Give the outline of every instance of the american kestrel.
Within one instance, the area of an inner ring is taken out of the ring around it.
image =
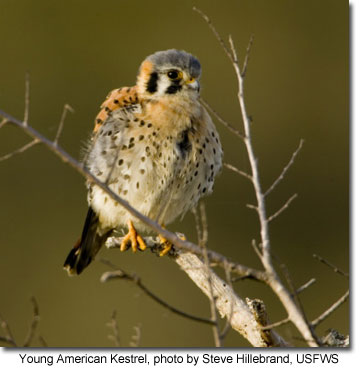
[[[195,206],[200,198],[212,192],[215,177],[222,165],[222,149],[216,128],[209,115],[199,101],[201,67],[198,59],[184,51],[172,49],[157,52],[147,57],[140,66],[136,86],[112,90],[103,104],[97,117],[93,134],[86,155],[86,166],[90,171],[139,212],[165,226]],[[114,201],[97,185],[88,183],[88,199],[89,207],[81,239],[70,252],[64,264],[69,273],[79,274],[93,259],[105,241],[114,230],[128,226],[128,234],[124,237],[120,250],[124,251],[130,243],[133,251],[144,250],[146,245],[138,232],[149,231],[148,227],[129,213],[125,208]],[[172,245],[164,243],[164,249],[159,255],[165,255]]]

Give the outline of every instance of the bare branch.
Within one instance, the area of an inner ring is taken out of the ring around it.
[[[294,195],[290,197],[282,207],[276,212],[268,218],[267,222],[270,222],[280,215],[280,214],[288,208],[290,204],[297,196],[297,194],[294,194]]]
[[[317,326],[322,322],[329,316],[344,303],[345,303],[349,296],[349,290],[339,299],[328,309],[324,312],[316,319],[311,322],[311,326],[315,328]]]
[[[244,96],[244,79],[238,63],[237,53],[231,35],[229,38],[231,54],[227,48],[224,49],[232,63],[238,83],[238,99],[241,110],[242,119],[245,133],[244,141],[250,163],[252,180],[253,185],[257,202],[257,212],[259,220],[262,252],[262,256],[261,261],[265,269],[267,277],[267,283],[279,298],[287,312],[290,319],[298,329],[309,345],[314,347],[319,345],[318,339],[314,335],[311,329],[296,305],[290,293],[281,281],[272,263],[271,256],[271,247],[269,233],[269,222],[266,211],[265,198],[264,194],[262,190],[257,162],[252,143],[251,130],[251,124],[250,119],[247,113]],[[207,22],[221,44],[224,45],[224,43],[216,31],[207,16],[200,12],[202,16]]]
[[[24,152],[34,146],[40,143],[37,139],[34,139],[34,140],[26,144],[20,148],[16,150],[1,157],[0,158],[0,162],[3,161],[7,160],[16,155]]]
[[[333,270],[334,272],[339,274],[347,278],[349,278],[349,274],[344,272],[337,267],[333,264],[328,261],[320,256],[316,254],[313,254],[313,257]]]
[[[213,265],[214,264],[217,265],[225,269],[226,264],[228,264],[232,272],[238,275],[242,278],[253,279],[262,282],[266,282],[267,276],[263,271],[252,268],[246,266],[230,260],[222,255],[214,251],[208,249],[208,256]],[[143,237],[146,244],[151,250],[157,251],[161,251],[161,243],[159,238],[149,237]],[[109,237],[105,244],[107,248],[114,248],[118,249],[121,245],[123,237]],[[180,246],[181,249],[188,251],[199,256],[202,256],[202,251],[199,252],[198,249],[188,249]],[[168,255],[169,257],[176,256],[177,252],[176,252],[172,256],[171,251]]]
[[[74,113],[74,109],[68,104],[65,104],[63,110],[62,114],[58,128],[54,141],[54,145],[58,146],[58,141],[62,132],[66,116],[66,115],[68,111],[72,113]]]
[[[114,342],[116,347],[120,347],[121,341],[120,343],[120,338],[119,331],[116,319],[117,312],[114,309],[111,318],[111,320],[107,323],[105,324],[112,330],[112,334],[107,336],[109,339]]]
[[[268,189],[264,194],[265,197],[272,192],[279,183],[282,180],[289,169],[293,164],[296,157],[301,149],[305,140],[301,139],[298,147],[292,155],[291,159],[290,160],[286,166],[283,169],[280,175],[279,176]]]
[[[202,98],[200,98],[200,101],[203,106],[214,115],[217,120],[221,123],[231,132],[238,137],[243,140],[244,139],[244,135],[225,120]]]
[[[186,313],[172,306],[156,295],[151,291],[142,283],[140,278],[134,274],[131,275],[118,268],[117,270],[103,273],[100,279],[103,283],[113,279],[124,279],[134,283],[147,295],[152,299],[158,303],[172,312],[189,319],[203,323],[214,325],[214,321],[204,318],[203,318]],[[114,268],[115,266],[104,259],[100,259],[101,262]]]
[[[28,71],[25,76],[25,103],[24,114],[23,125],[26,126],[28,125],[29,114],[30,102],[30,76]]]
[[[33,316],[28,333],[26,337],[23,345],[24,347],[28,347],[30,346],[35,334],[36,330],[38,324],[40,319],[39,312],[39,308],[36,300],[35,297],[31,297],[31,302],[33,306]]]
[[[223,163],[223,166],[229,169],[246,178],[252,181],[252,176],[249,174],[239,169],[232,165],[227,163]]]
[[[216,307],[222,317],[226,317],[229,321],[232,328],[246,338],[253,346],[260,347],[266,347],[267,345],[263,340],[260,328],[248,306],[243,300],[238,297],[231,287],[210,270],[211,280],[213,295],[216,299]],[[201,290],[210,299],[209,275],[209,271],[206,265],[200,258],[193,254],[179,250],[175,260],[180,267]]]
[[[309,281],[301,286],[295,291],[297,295],[298,294],[300,293],[309,287],[316,282],[316,279],[315,278],[311,278]]]
[[[213,25],[211,21],[207,15],[202,12],[202,11],[195,7],[193,7],[193,10],[199,13],[201,16],[207,23],[209,27],[212,31],[219,42],[220,44],[223,48],[226,54],[233,63],[233,59],[231,54],[228,48],[223,40]]]

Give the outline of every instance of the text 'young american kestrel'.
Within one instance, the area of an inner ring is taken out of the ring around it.
[[[122,198],[128,201],[130,205],[146,216],[165,226],[195,206],[200,198],[212,192],[215,177],[222,165],[222,150],[218,134],[210,116],[199,101],[201,67],[197,58],[183,51],[172,49],[165,51],[161,51],[147,57],[140,67],[136,86],[113,90],[102,105],[86,155],[86,167],[97,177]],[[88,183],[88,199],[89,207],[81,239],[70,252],[64,265],[70,274],[79,274],[88,266],[113,230],[128,226],[128,233],[124,238],[120,248],[123,252],[130,243],[133,251],[146,249],[146,245],[138,232],[150,231],[148,227],[129,213],[125,208],[114,201],[97,185]],[[165,255],[172,245],[167,243],[160,255]]]

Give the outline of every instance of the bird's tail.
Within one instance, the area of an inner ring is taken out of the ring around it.
[[[112,229],[100,235],[98,226],[99,222],[98,217],[90,206],[89,207],[81,238],[75,245],[66,258],[64,265],[64,269],[66,269],[70,275],[79,274],[90,264],[108,237],[112,233]]]

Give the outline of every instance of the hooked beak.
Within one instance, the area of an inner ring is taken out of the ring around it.
[[[190,88],[199,92],[200,88],[200,86],[199,81],[192,77],[190,78],[186,81],[186,85]]]

